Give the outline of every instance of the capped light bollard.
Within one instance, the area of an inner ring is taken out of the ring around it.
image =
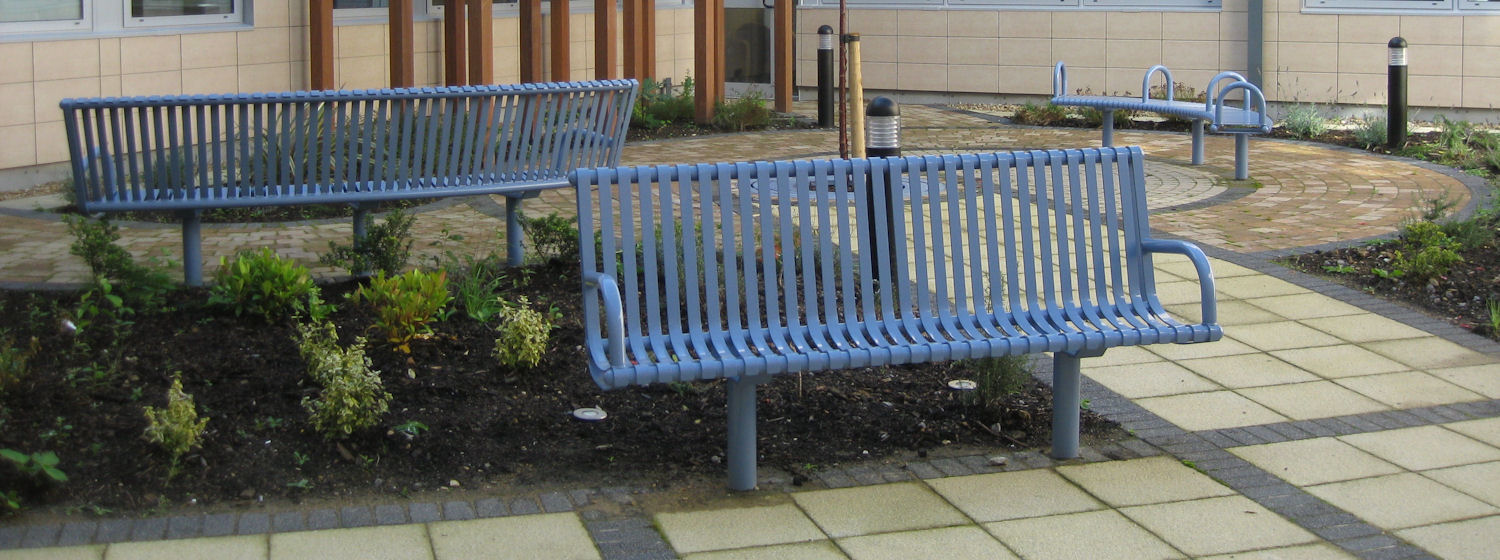
[[[834,66],[833,54],[837,37],[834,29],[828,25],[823,25],[818,29],[819,43],[817,54],[818,125],[821,129],[834,126],[834,103],[835,99]]]
[[[900,116],[899,105],[888,97],[878,96],[865,107],[866,125],[866,157],[900,157]],[[884,205],[884,223],[890,224],[896,221],[904,210],[905,194],[909,188],[898,175],[892,174],[883,181]],[[869,229],[867,238],[872,243],[877,242],[876,221],[881,218],[877,203],[876,187],[873,183],[866,186]],[[880,262],[879,255],[890,254],[890,251],[875,251],[876,261],[872,263],[875,280],[896,276],[885,272],[893,269],[893,263]],[[894,229],[888,229],[887,246],[893,246],[897,241],[894,237]]]
[[[1408,64],[1407,53],[1408,43],[1403,37],[1392,37],[1388,43],[1389,66],[1388,71],[1388,148],[1394,151],[1404,146],[1407,139],[1407,124],[1408,120],[1407,105],[1407,86]]]

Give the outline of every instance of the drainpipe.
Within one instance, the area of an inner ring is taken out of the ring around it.
[[[1247,77],[1249,82],[1264,90],[1263,77],[1264,9],[1264,0],[1248,0],[1247,15],[1248,19],[1247,32]]]

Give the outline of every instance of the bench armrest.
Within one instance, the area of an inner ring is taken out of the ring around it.
[[[623,315],[621,298],[617,284],[613,277],[597,272],[586,272],[583,276],[583,284],[585,291],[585,328],[597,335],[599,319],[597,305],[591,305],[587,291],[593,290],[594,294],[603,304],[603,319],[605,323],[607,345],[605,358],[612,367],[622,367],[628,365],[625,356]]]
[[[1167,253],[1180,254],[1188,257],[1196,269],[1201,290],[1200,299],[1202,307],[1202,324],[1217,324],[1215,292],[1215,284],[1210,265],[1206,256],[1199,247],[1187,242],[1175,240],[1145,239],[1142,243],[1143,250],[1149,253]]]
[[[1141,97],[1143,103],[1150,103],[1149,93],[1150,85],[1152,76],[1159,72],[1164,75],[1166,82],[1166,100],[1170,103],[1173,99],[1174,82],[1170,70],[1163,65],[1156,65],[1149,68],[1143,79],[1143,84]]]
[[[1213,96],[1214,112],[1214,120],[1212,128],[1216,131],[1223,127],[1223,110],[1226,103],[1225,96],[1233,90],[1243,90],[1243,111],[1251,112],[1253,103],[1261,122],[1257,128],[1264,133],[1270,132],[1271,126],[1267,110],[1267,103],[1261,90],[1251,83],[1244,81],[1237,81],[1225,86]]]
[[[1213,113],[1216,103],[1214,93],[1218,88],[1218,84],[1225,80],[1230,80],[1233,82],[1248,82],[1244,76],[1236,72],[1230,71],[1225,71],[1214,76],[1209,82],[1204,92],[1205,102],[1205,111]]]
[[[1060,61],[1055,65],[1053,79],[1053,97],[1059,97],[1067,94],[1067,81],[1066,70],[1064,62]]]

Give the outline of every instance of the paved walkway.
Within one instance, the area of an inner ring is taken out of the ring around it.
[[[0,526],[0,558],[849,558],[1493,558],[1500,547],[1500,346],[1403,307],[1281,268],[1267,258],[1312,246],[1389,234],[1425,200],[1470,201],[1470,184],[1431,166],[1307,144],[1252,139],[1251,185],[1227,181],[1233,150],[1227,138],[1209,138],[1207,167],[1187,167],[1187,135],[1120,132],[1119,144],[1141,144],[1152,159],[1154,223],[1159,231],[1200,242],[1213,257],[1225,340],[1213,344],[1116,349],[1084,364],[1090,408],[1121,423],[1134,438],[1084,449],[1082,459],[1059,463],[1035,453],[941,457],[827,469],[809,484],[794,489],[782,473],[763,471],[762,491],[735,495],[709,491],[684,503],[640,489],[602,488],[440,502],[408,502],[288,511]],[[1000,126],[984,115],[906,106],[907,153],[1093,145],[1097,132]],[[826,132],[780,132],[643,143],[628,148],[626,162],[645,163],[829,155],[834,136]],[[0,281],[69,282],[81,280],[82,265],[65,256],[67,240],[56,220],[16,211],[0,215]],[[310,260],[332,239],[347,239],[347,224],[204,228],[208,256],[262,243]],[[444,204],[420,214],[417,235],[432,238],[446,226],[488,251],[500,221],[493,201]],[[1174,312],[1194,319],[1197,287],[1187,261],[1164,257],[1157,261],[1162,296]],[[124,228],[127,246],[139,254],[176,251],[177,228],[133,225]],[[571,198],[551,192],[533,207],[569,211]]]

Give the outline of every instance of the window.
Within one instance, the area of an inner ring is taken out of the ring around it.
[[[221,23],[242,20],[237,14],[240,0],[130,0],[127,26],[162,26]]]
[[[1218,11],[1222,5],[1222,0],[849,0],[852,7],[878,6],[884,8],[898,8],[907,7],[927,9],[938,7],[981,9],[986,8],[991,9],[1009,7],[1017,9],[1068,10],[1133,10]],[[803,0],[802,5],[837,6],[837,0]]]
[[[0,0],[0,32],[13,31],[45,31],[84,28],[88,22],[83,0],[68,1],[50,0]]]
[[[36,34],[89,33],[97,35],[117,35],[140,29],[173,28],[207,25],[241,24],[245,22],[246,6],[250,0],[0,0],[0,33],[9,36],[23,34]]]
[[[1488,10],[1500,12],[1500,0],[1304,0],[1305,11],[1312,13],[1322,12],[1327,13],[1363,13],[1422,14],[1435,15],[1447,13],[1456,15],[1466,13],[1472,14]]]

